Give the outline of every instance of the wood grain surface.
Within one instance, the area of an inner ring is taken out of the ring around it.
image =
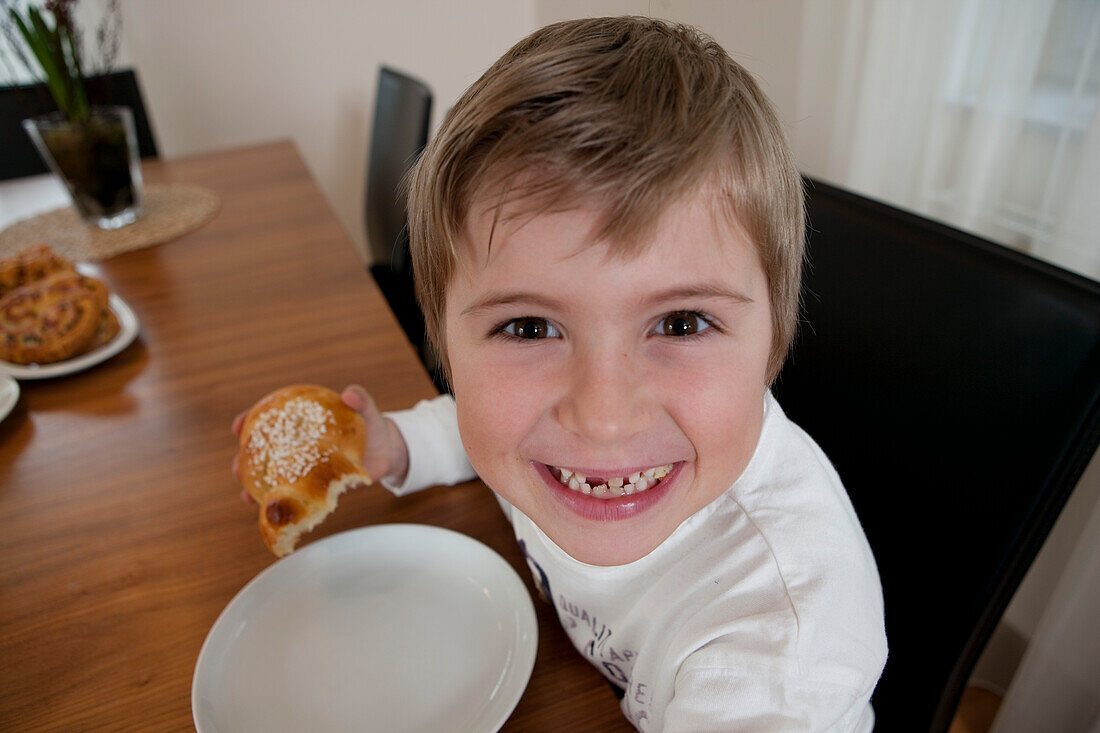
[[[357,381],[371,391],[382,409],[401,408],[435,393],[430,381],[292,144],[278,143],[184,159],[144,163],[147,182],[201,184],[218,192],[223,208],[211,223],[176,241],[124,254],[98,265],[98,275],[133,308],[142,325],[138,339],[118,356],[83,373],[21,384],[21,400],[0,426],[0,731],[193,731],[189,687],[200,646],[221,610],[250,579],[275,561],[258,536],[256,509],[241,502],[229,466],[237,444],[229,428],[233,416],[271,389],[293,382],[315,382],[337,388]],[[473,482],[398,499],[377,487],[346,494],[337,512],[307,539],[374,523],[413,522],[454,528],[489,545],[516,567],[536,602],[540,634],[536,670],[505,731],[631,731],[604,679],[573,650],[549,605],[539,600],[506,520],[483,483]]]

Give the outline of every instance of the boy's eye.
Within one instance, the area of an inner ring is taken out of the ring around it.
[[[541,318],[528,317],[510,321],[501,328],[502,332],[519,339],[532,340],[560,337],[557,329],[546,320]]]
[[[659,323],[657,329],[664,335],[677,337],[690,336],[711,328],[710,324],[699,314],[692,312],[677,312],[666,315]]]

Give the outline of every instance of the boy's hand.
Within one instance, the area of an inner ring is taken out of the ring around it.
[[[350,385],[343,390],[340,397],[344,403],[362,415],[366,423],[367,443],[363,463],[363,467],[374,481],[387,479],[399,484],[404,481],[408,470],[408,455],[407,446],[400,432],[392,421],[382,416],[373,399],[360,385]]]
[[[370,395],[360,385],[350,385],[341,392],[341,400],[364,418],[366,426],[366,447],[362,466],[374,480],[391,479],[398,483],[403,482],[408,471],[408,458],[407,447],[395,424],[381,414]],[[231,427],[234,434],[239,436],[248,409],[234,417]],[[238,458],[235,453],[232,463],[233,474],[239,480]],[[255,503],[253,497],[242,488],[241,499],[247,503]]]

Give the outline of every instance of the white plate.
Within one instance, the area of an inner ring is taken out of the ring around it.
[[[136,315],[120,297],[112,293],[109,297],[109,306],[119,320],[120,329],[113,340],[96,350],[62,361],[41,365],[20,365],[0,360],[0,372],[21,380],[43,379],[65,375],[80,371],[100,363],[120,352],[134,340],[139,330],[139,324]]]
[[[537,644],[537,624],[533,604],[521,579],[504,559],[481,543],[457,532],[423,525],[388,524],[347,531],[313,543],[273,564],[250,581],[225,608],[206,638],[197,660],[192,686],[192,713],[198,733],[374,731],[397,733],[404,731],[493,732],[506,721],[525,689],[533,667]]]
[[[15,380],[7,376],[0,374],[0,420],[4,420],[18,402],[20,391],[18,384]]]

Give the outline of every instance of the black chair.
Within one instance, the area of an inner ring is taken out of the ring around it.
[[[998,245],[819,182],[808,181],[809,229],[803,329],[774,390],[785,411],[822,445],[842,477],[877,558],[884,590],[889,659],[874,698],[878,732],[946,731],[975,662],[1100,441],[1100,285]]]
[[[370,142],[370,158],[367,176],[365,215],[368,236],[374,250],[383,249],[388,259],[371,266],[370,271],[410,341],[417,349],[423,362],[431,369],[433,365],[425,339],[424,319],[415,299],[406,214],[407,191],[406,176],[427,143],[432,101],[431,91],[425,84],[409,76],[383,66],[379,70],[374,119]]]
[[[0,149],[4,150],[0,158],[0,180],[47,173],[49,169],[22,126],[23,119],[56,111],[57,107],[50,96],[44,83],[18,86],[0,87]],[[136,75],[133,70],[124,70],[108,74],[90,77],[85,81],[90,103],[96,105],[122,105],[132,108],[140,156],[144,158],[158,156],[157,147]]]

